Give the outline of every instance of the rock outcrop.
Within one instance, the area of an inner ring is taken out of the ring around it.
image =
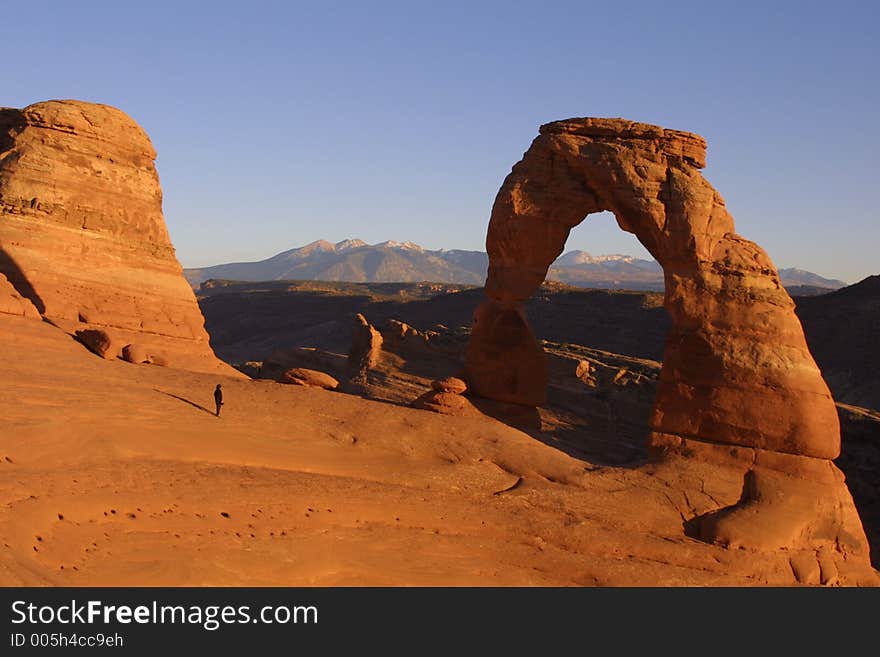
[[[426,410],[446,415],[458,416],[471,415],[476,415],[480,413],[470,402],[467,398],[455,393],[432,390],[416,398],[411,405],[415,408]]]
[[[737,235],[721,195],[700,175],[705,162],[705,141],[697,135],[619,119],[583,118],[547,123],[505,180],[494,203],[486,241],[490,259],[486,293],[489,299],[476,310],[466,361],[468,387],[476,395],[527,405],[544,403],[547,377],[545,357],[526,320],[522,305],[544,279],[549,266],[562,252],[570,230],[591,213],[611,210],[623,230],[633,233],[663,267],[666,287],[664,304],[672,320],[652,416],[649,446],[659,462],[690,459],[724,468],[741,493],[732,503],[694,518],[695,533],[705,540],[758,549],[831,550],[839,563],[867,565],[867,543],[842,475],[831,462],[841,451],[837,413],[827,386],[808,349],[794,306],[768,256],[759,246]]]
[[[317,387],[329,390],[335,390],[339,388],[339,381],[333,377],[323,372],[304,368],[293,368],[286,371],[279,377],[278,382],[293,385]]]
[[[364,315],[357,313],[353,319],[351,345],[348,356],[348,373],[350,381],[364,381],[368,371],[376,366],[381,355],[383,340],[382,334],[376,328],[371,325]]]
[[[458,394],[464,394],[467,390],[467,386],[465,381],[456,377],[445,377],[445,378],[432,381],[432,389],[439,392]]]
[[[40,319],[40,313],[29,299],[21,295],[2,273],[0,273],[0,313],[10,314],[24,317],[32,319]]]
[[[183,276],[162,217],[162,194],[154,162],[156,153],[146,133],[123,111],[104,105],[65,100],[38,103],[23,109],[0,108],[0,271],[20,296],[29,301],[42,317],[71,333],[83,329],[109,330],[122,345],[143,342],[160,347],[180,368],[237,374],[217,359],[210,348],[204,322],[193,293]]]
[[[123,346],[106,331],[101,329],[80,329],[75,332],[76,339],[94,353],[102,358],[110,360],[117,358],[120,354]]]
[[[167,366],[171,364],[170,359],[164,353],[144,344],[129,344],[122,347],[121,356],[125,361],[135,364],[152,364],[162,366]]]
[[[347,355],[339,354],[309,347],[295,347],[293,348],[275,350],[271,355],[262,362],[256,363],[258,370],[252,378],[269,378],[276,379],[287,370],[295,368],[306,368],[326,372],[335,377],[344,378],[348,361]]]
[[[449,415],[458,415],[475,414],[478,410],[463,396],[467,389],[466,382],[458,377],[449,376],[431,381],[431,390],[421,395],[411,403],[412,407]]]

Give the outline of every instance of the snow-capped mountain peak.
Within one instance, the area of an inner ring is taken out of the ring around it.
[[[356,238],[354,239],[348,239],[337,242],[334,246],[336,251],[339,252],[345,251],[357,248],[363,247],[369,245],[364,241]]]
[[[621,254],[612,254],[593,256],[587,252],[577,250],[570,251],[561,256],[554,264],[559,265],[569,265],[596,264],[612,262],[631,263],[637,259],[632,256]]]
[[[424,251],[423,247],[411,241],[399,242],[392,240],[389,240],[373,245],[379,248],[388,248],[404,250],[409,250],[421,252]]]

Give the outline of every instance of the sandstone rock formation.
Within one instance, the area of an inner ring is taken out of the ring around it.
[[[166,366],[170,364],[170,360],[164,353],[144,344],[129,344],[122,347],[121,356],[125,361],[135,364],[153,364],[162,366]]]
[[[432,381],[432,389],[439,392],[458,394],[464,394],[467,390],[467,386],[465,381],[456,377],[444,377],[446,378]]]
[[[808,349],[791,300],[781,284],[776,268],[762,248],[738,235],[721,196],[700,174],[705,162],[705,141],[697,135],[619,119],[583,118],[547,123],[505,180],[494,203],[487,239],[490,261],[486,292],[489,299],[476,310],[466,361],[468,386],[476,395],[533,406],[545,402],[546,359],[525,318],[522,305],[543,280],[551,263],[561,254],[570,230],[592,212],[612,211],[622,229],[634,234],[665,270],[665,305],[672,319],[651,424],[650,447],[660,461],[689,458],[734,470],[743,490],[739,500],[696,519],[702,539],[758,549],[832,549],[839,559],[867,564],[867,543],[841,473],[830,462],[840,451],[839,423],[832,397]]]
[[[380,357],[383,341],[381,333],[371,325],[364,315],[357,313],[353,319],[351,345],[348,356],[348,368],[350,380],[354,381],[363,379],[369,369],[375,367]]]
[[[575,369],[575,376],[589,387],[599,389],[607,389],[614,386],[638,385],[645,381],[645,377],[642,373],[622,367],[609,367],[605,364],[587,359],[581,359]]]
[[[414,400],[411,405],[415,408],[427,410],[446,415],[460,416],[477,414],[479,413],[467,398],[455,393],[432,390]]]
[[[2,273],[0,275],[0,313],[4,313],[26,317],[32,319],[40,319],[40,314],[32,302],[27,298],[18,293],[18,292]]]
[[[391,340],[396,341],[404,341],[408,340],[414,342],[423,343],[427,342],[428,338],[426,334],[421,332],[402,321],[391,319],[386,322],[384,334]]]
[[[121,355],[124,360],[131,363],[136,364],[151,363],[151,356],[148,349],[141,345],[133,344],[128,344],[123,347]]]
[[[457,350],[457,345],[453,344],[455,340],[449,341],[450,331],[448,327],[438,324],[435,329],[419,330],[404,322],[394,319],[389,319],[382,325],[381,332],[386,344],[386,348],[397,353],[413,355],[435,353],[442,351],[452,352]]]
[[[0,108],[0,271],[22,297],[29,300],[41,316],[70,332],[85,328],[109,330],[123,344],[144,341],[162,347],[180,368],[236,374],[214,357],[193,292],[183,277],[162,216],[162,195],[154,162],[156,153],[146,133],[127,114],[108,106],[68,100],[37,103],[24,109]]]
[[[339,381],[333,377],[323,372],[304,368],[292,368],[283,373],[279,378],[278,382],[287,384],[305,386],[318,387],[330,390],[336,390],[339,386]]]
[[[424,410],[428,410],[447,415],[464,415],[476,413],[477,409],[462,395],[467,391],[467,385],[465,381],[457,377],[450,376],[440,379],[436,379],[431,382],[431,390],[421,395],[412,402],[411,406]]]
[[[284,371],[294,368],[303,368],[321,371],[328,373],[335,377],[344,378],[348,360],[346,355],[321,350],[309,347],[295,347],[293,348],[275,350],[270,356],[263,361],[254,363],[259,370],[252,376],[256,378],[268,378],[277,379]]]
[[[117,358],[120,354],[122,345],[116,340],[106,331],[99,329],[82,329],[75,332],[76,339],[84,345],[91,351],[101,357],[110,360]]]

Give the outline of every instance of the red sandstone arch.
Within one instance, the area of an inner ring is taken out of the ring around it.
[[[830,462],[840,451],[840,431],[834,401],[808,349],[794,306],[768,256],[759,246],[737,235],[723,199],[698,171],[705,165],[705,141],[697,135],[619,119],[583,118],[547,123],[505,180],[494,203],[487,238],[490,265],[486,287],[487,300],[476,311],[466,358],[467,383],[475,395],[537,407],[545,401],[546,377],[544,355],[526,321],[522,304],[543,280],[551,263],[561,254],[570,230],[591,213],[611,210],[623,230],[633,233],[663,267],[665,279],[665,306],[672,318],[648,439],[654,461],[653,470],[669,486],[685,491],[687,528],[704,540],[731,547],[786,551],[796,580],[803,583],[859,582],[877,585],[864,531],[841,472]],[[705,496],[706,485],[715,487],[711,496]]]
[[[542,351],[529,328],[521,305],[544,279],[549,266],[562,252],[570,230],[591,213],[611,210],[623,230],[633,233],[663,267],[665,278],[665,306],[672,318],[651,425],[651,446],[676,450],[686,443],[718,443],[831,460],[839,454],[839,425],[833,399],[808,349],[792,303],[771,260],[759,246],[737,235],[721,195],[699,173],[705,162],[705,141],[697,135],[619,119],[584,118],[559,121],[542,126],[539,135],[505,180],[494,203],[486,241],[490,261],[486,292],[489,299],[477,309],[466,360],[470,388],[480,396],[529,405],[541,405],[545,398],[546,378]]]

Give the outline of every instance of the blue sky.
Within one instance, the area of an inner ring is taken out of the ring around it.
[[[700,133],[709,141],[707,177],[726,199],[740,234],[761,244],[779,267],[796,266],[850,282],[880,271],[878,204],[880,2],[846,2],[491,2],[92,2],[1,3],[7,27],[0,45],[3,60],[1,105],[20,107],[49,98],[76,98],[114,105],[129,113],[148,131],[157,149],[166,220],[182,264],[192,266],[258,259],[317,239],[412,240],[430,248],[482,249],[491,206],[501,182],[545,122],[575,116],[617,116]],[[568,247],[599,253],[645,254],[634,238],[602,215],[590,218],[572,232]]]

